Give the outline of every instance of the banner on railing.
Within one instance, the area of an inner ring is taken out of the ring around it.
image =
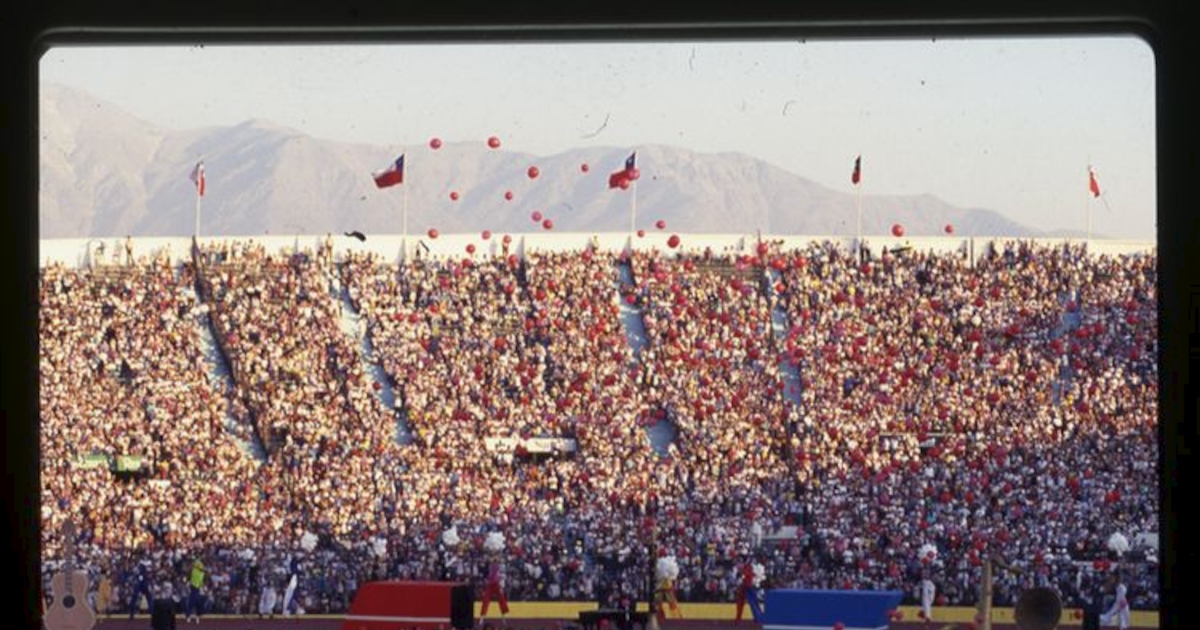
[[[517,452],[520,447],[528,454],[544,454],[573,453],[577,450],[576,440],[569,438],[553,438],[541,437],[531,438],[489,437],[484,440],[487,450],[500,453],[510,453]]]

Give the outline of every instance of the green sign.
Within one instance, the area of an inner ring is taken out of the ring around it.
[[[91,453],[80,457],[76,464],[77,468],[85,469],[108,468],[110,464],[108,456],[102,453]]]
[[[121,455],[116,458],[116,472],[137,472],[142,466],[143,457],[135,455]]]

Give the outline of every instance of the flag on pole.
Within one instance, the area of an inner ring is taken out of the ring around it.
[[[403,183],[404,175],[404,155],[402,153],[387,169],[372,174],[377,188],[384,188]]]
[[[854,166],[851,177],[851,181],[853,185],[858,185],[861,180],[861,155],[857,156],[855,161]]]
[[[1089,189],[1095,199],[1101,196],[1101,191],[1094,171],[1090,165],[1089,168]]]
[[[609,189],[622,187],[622,182],[630,182],[633,180],[632,173],[636,167],[636,150],[626,159],[624,169],[611,173],[609,179]]]
[[[202,160],[196,164],[189,176],[190,181],[194,183],[199,197],[203,197],[205,193],[205,177],[203,160]]]

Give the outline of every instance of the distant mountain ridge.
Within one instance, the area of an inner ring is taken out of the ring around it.
[[[483,143],[446,143],[437,151],[425,145],[408,148],[404,185],[376,190],[370,175],[397,157],[383,147],[324,140],[264,120],[250,120],[234,126],[184,130],[161,129],[84,92],[60,86],[42,86],[40,97],[39,231],[42,238],[191,235],[194,224],[195,194],[187,176],[198,159],[205,161],[208,184],[202,207],[202,235],[319,234],[359,230],[365,233],[400,233],[406,195],[410,234],[435,228],[444,233],[541,229],[529,217],[536,211],[552,220],[557,231],[627,231],[635,193],[638,227],[650,230],[660,218],[677,231],[694,233],[853,234],[856,196],[823,186],[761,160],[739,153],[704,154],[676,147],[653,145],[636,147],[641,177],[632,191],[609,190],[607,174],[622,167],[630,148],[579,148],[546,157],[488,147]],[[896,196],[863,194],[863,234],[888,234],[893,223],[901,223],[909,235],[941,235],[947,223],[963,236],[1039,236],[1037,232],[990,210],[954,207],[930,194]],[[528,177],[528,166],[538,166],[538,178]]]

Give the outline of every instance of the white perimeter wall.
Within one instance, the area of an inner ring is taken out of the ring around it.
[[[673,232],[655,230],[641,238],[624,233],[574,233],[554,232],[514,234],[508,251],[521,255],[528,251],[579,251],[591,244],[604,251],[623,251],[631,246],[635,249],[701,253],[710,248],[715,255],[728,252],[753,254],[759,238],[758,234],[679,234],[682,243],[675,251],[666,245]],[[403,237],[398,235],[368,236],[366,242],[340,235],[331,237],[337,259],[347,252],[373,252],[392,262],[401,260],[405,244],[410,254],[420,248],[423,257],[427,255],[421,244],[435,257],[467,257],[467,244],[476,245],[475,259],[502,254],[502,234],[494,234],[487,241],[478,233],[465,234],[444,234],[433,240],[426,235]],[[72,267],[124,262],[126,238],[51,239],[38,241],[40,266],[56,262]],[[1084,239],[1032,239],[937,237],[894,238],[877,236],[864,241],[877,254],[884,248],[910,246],[917,250],[941,252],[963,252],[975,260],[984,255],[993,244],[1000,247],[1007,241],[1029,241],[1041,244],[1083,243]],[[165,251],[176,264],[189,257],[191,237],[144,237],[131,240],[134,258],[151,257]],[[253,236],[201,237],[201,244],[225,241],[251,241],[263,244],[268,252],[290,252],[298,249],[315,249],[325,236]],[[1157,243],[1151,241],[1117,240],[1087,240],[1089,253],[1112,255],[1155,252]],[[814,241],[832,241],[849,252],[855,240],[847,236],[761,235],[763,240],[782,243],[785,250],[802,248]],[[102,244],[103,256],[96,254]]]

